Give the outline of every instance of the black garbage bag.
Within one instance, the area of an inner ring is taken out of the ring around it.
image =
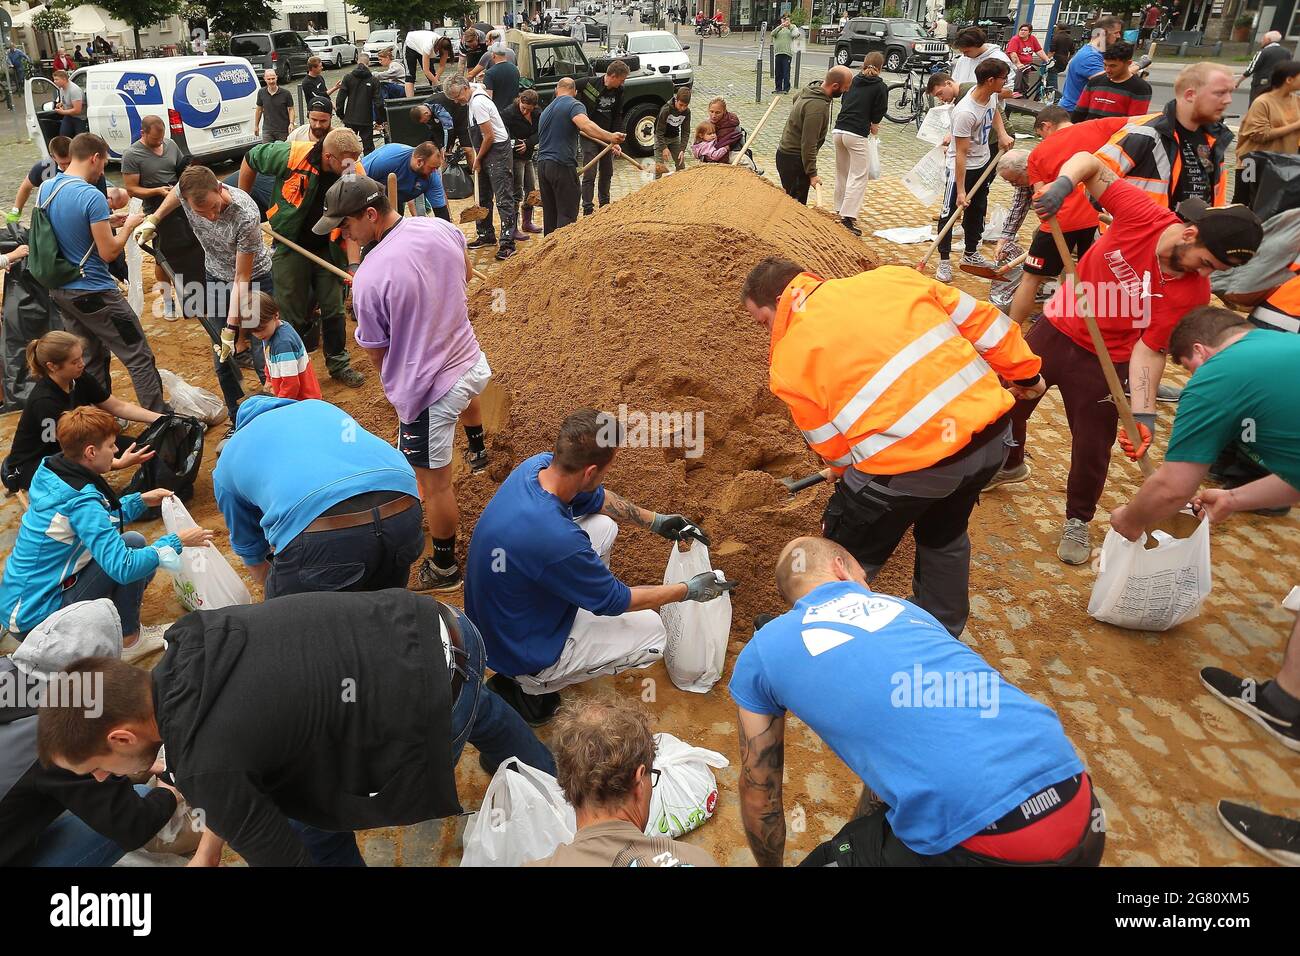
[[[207,428],[198,419],[168,415],[160,418],[148,427],[135,441],[138,446],[148,445],[155,453],[154,457],[142,464],[127,486],[126,493],[144,492],[157,488],[171,490],[184,502],[192,497],[194,484],[202,464],[204,434]],[[147,514],[149,521],[160,517],[160,508],[150,508]]]
[[[1300,207],[1300,154],[1292,154],[1256,151],[1248,155],[1247,159],[1254,159],[1256,187],[1253,209],[1262,222],[1282,212]]]
[[[28,343],[49,331],[64,329],[62,318],[46,290],[26,269],[26,260],[19,260],[3,277],[3,322],[0,326],[0,354],[3,358],[3,406],[0,413],[21,410],[33,385],[27,369],[25,351]],[[28,241],[27,228],[21,224],[9,223],[0,232],[0,253],[8,253]]]

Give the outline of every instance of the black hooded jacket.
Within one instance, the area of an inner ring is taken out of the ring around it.
[[[360,64],[342,80],[336,104],[336,111],[345,126],[368,126],[374,123],[374,104],[377,98],[378,82],[367,66]]]
[[[870,126],[881,122],[885,116],[887,104],[887,85],[882,78],[859,72],[855,77],[848,91],[844,94],[840,111],[836,119],[834,128],[862,136],[870,136]]]
[[[190,613],[167,630],[168,651],[152,674],[156,718],[166,750],[169,772],[190,804],[205,811],[207,825],[251,865],[309,865],[309,853],[288,823],[290,818],[331,832],[404,825],[460,813],[452,762],[450,674],[441,647],[437,601],[401,588],[371,593],[318,593],[290,595],[265,603]]]

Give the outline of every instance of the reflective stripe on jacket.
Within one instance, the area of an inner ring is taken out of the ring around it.
[[[1142,189],[1151,199],[1164,208],[1170,208],[1170,192],[1182,172],[1182,154],[1175,139],[1177,126],[1174,100],[1169,102],[1163,112],[1137,117],[1118,131],[1095,155],[1108,167],[1120,176]],[[1225,159],[1227,151],[1234,138],[1232,133],[1222,122],[1202,126],[1210,152],[1209,178],[1212,185],[1212,196],[1201,197],[1215,206],[1227,205]]]
[[[990,304],[903,267],[883,267],[847,279],[828,280],[803,272],[787,286],[778,304],[771,335],[770,389],[787,404],[806,441],[839,474],[849,465],[872,475],[900,474],[928,467],[963,449],[977,433],[1008,412],[1015,399],[999,382],[999,375],[1012,382],[1034,379],[1042,363],[1024,342],[1018,325]]]

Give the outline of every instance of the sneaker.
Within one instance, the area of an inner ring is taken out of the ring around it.
[[[963,264],[992,269],[996,269],[998,264],[977,250],[965,252],[962,258]]]
[[[516,248],[512,246],[501,246],[498,250],[495,256],[496,261],[504,261],[510,258],[516,254]]]
[[[989,490],[999,485],[1023,482],[1030,477],[1032,470],[1028,461],[1022,461],[1020,465],[1013,467],[1000,469],[987,483],[984,490]]]
[[[990,293],[990,302],[1000,310],[1005,312],[1010,306],[1014,298],[1014,288],[1009,290]]]
[[[170,625],[164,625],[142,625],[135,643],[128,647],[123,648],[121,659],[124,663],[133,664],[167,649],[163,634]]]
[[[435,565],[432,557],[426,557],[417,570],[418,591],[452,591],[460,588],[463,582],[462,573],[457,565],[449,569],[444,569]]]
[[[350,366],[336,373],[330,373],[330,377],[351,388],[359,388],[364,384],[365,378],[363,374]]]
[[[941,259],[936,267],[935,280],[942,283],[951,283],[953,276],[953,269],[950,261],[945,259]]]
[[[494,246],[498,243],[495,235],[487,234],[478,234],[475,239],[467,243],[467,248],[473,249]]]
[[[856,236],[861,236],[862,232],[857,228],[855,218],[845,217],[842,220],[842,224],[845,228]]]
[[[1228,831],[1249,848],[1269,859],[1284,866],[1300,866],[1300,821],[1266,813],[1237,803],[1221,800],[1217,807],[1219,818]]]
[[[538,727],[548,722],[558,710],[562,701],[561,695],[557,692],[539,695],[528,695],[517,682],[501,674],[494,674],[485,684],[506,703],[518,712],[523,719],[532,727]]]
[[[467,452],[465,459],[470,468],[471,473],[478,473],[484,470],[488,466],[490,459],[489,452],[485,448],[477,452],[471,451]]]
[[[1300,751],[1300,726],[1294,721],[1280,716],[1268,710],[1263,693],[1270,681],[1258,683],[1252,679],[1240,677],[1219,668],[1207,667],[1200,670],[1201,683],[1216,697],[1256,722],[1284,746],[1292,750]]]
[[[1039,286],[1035,296],[1035,303],[1042,304],[1047,302],[1055,295],[1059,288],[1059,284],[1053,283],[1044,283]]]
[[[1157,390],[1157,402],[1176,403],[1180,400],[1182,392],[1182,388],[1170,385],[1160,384]]]
[[[1091,548],[1090,533],[1088,523],[1078,519],[1071,518],[1066,520],[1058,548],[1058,557],[1062,562],[1072,565],[1081,565],[1087,563],[1091,556]]]

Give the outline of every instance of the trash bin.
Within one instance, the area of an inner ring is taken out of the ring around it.
[[[423,95],[386,99],[385,104],[388,127],[388,142],[416,146],[430,139],[430,125],[414,122],[410,116],[411,107],[421,105],[432,95],[431,91]]]

